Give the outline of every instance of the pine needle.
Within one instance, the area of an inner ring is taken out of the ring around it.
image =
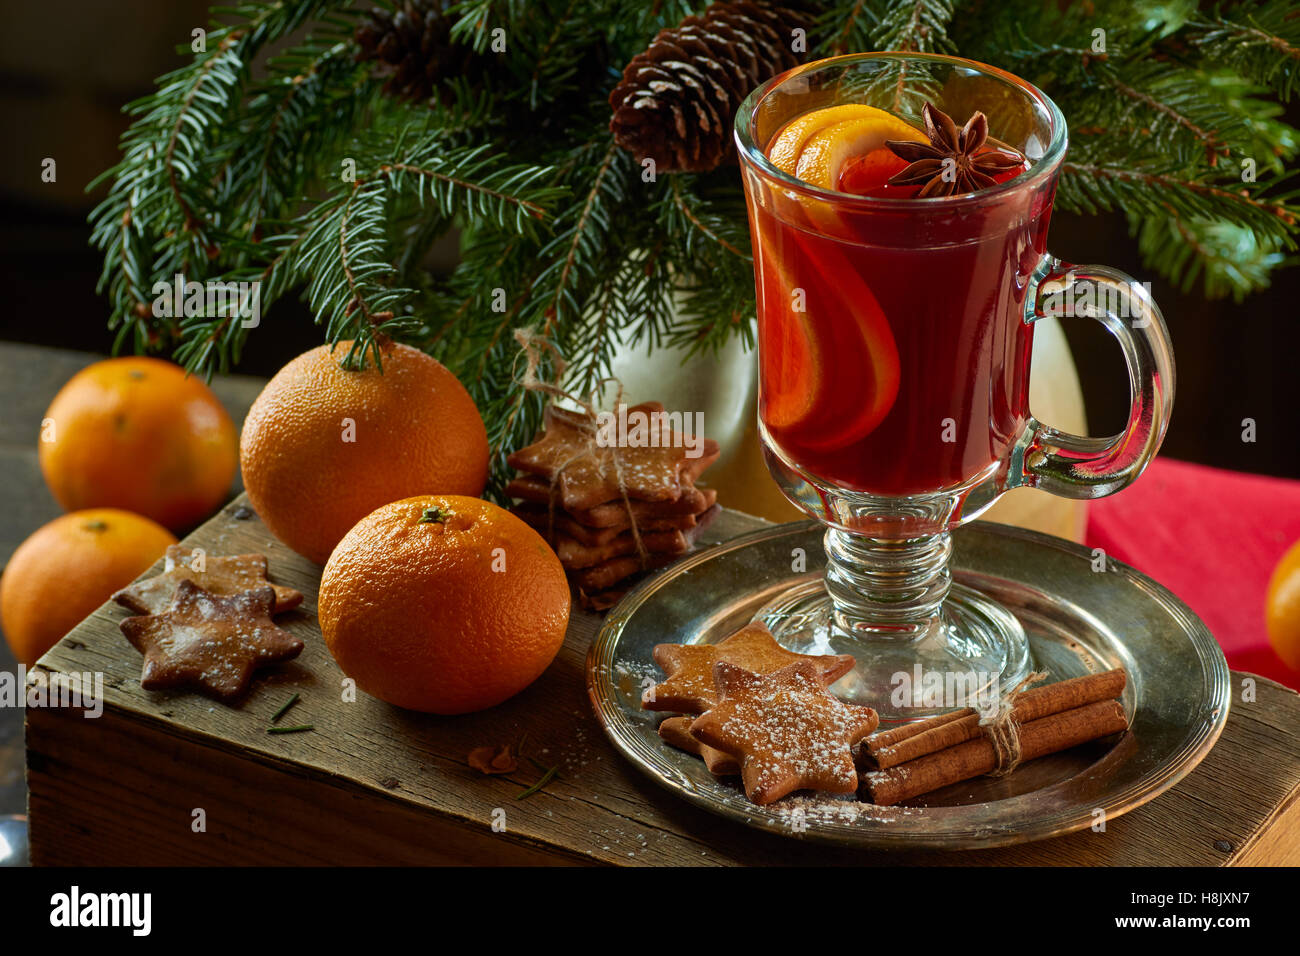
[[[517,794],[515,798],[517,800],[525,799],[540,791],[549,783],[558,776],[558,765],[548,768],[540,779],[531,786]]]

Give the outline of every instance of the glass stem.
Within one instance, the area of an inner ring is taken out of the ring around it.
[[[948,565],[953,545],[947,532],[919,538],[903,540],[879,540],[830,528],[824,537],[829,563],[824,582],[834,605],[833,617],[839,630],[864,638],[903,642],[930,632],[937,623],[952,580]]]

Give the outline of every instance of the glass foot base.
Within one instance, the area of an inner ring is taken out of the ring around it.
[[[996,708],[999,695],[1014,688],[1032,669],[1027,639],[1018,619],[995,602],[969,587],[953,583],[939,615],[917,633],[904,638],[883,633],[849,631],[834,623],[832,602],[821,579],[800,583],[762,609],[754,618],[768,625],[778,642],[789,650],[807,654],[852,654],[857,665],[834,685],[834,693],[843,699],[876,709],[883,722],[908,722],[961,707]]]

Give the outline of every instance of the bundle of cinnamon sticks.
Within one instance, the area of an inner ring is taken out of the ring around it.
[[[863,743],[858,754],[862,798],[886,807],[958,782],[995,771],[1007,762],[1006,743],[996,739],[975,709],[966,708],[875,734]],[[1009,716],[1016,764],[1128,729],[1127,718],[1122,704],[1117,700],[1126,685],[1126,674],[1121,668],[1019,692],[1015,697]],[[1006,729],[1006,714],[1001,725]]]

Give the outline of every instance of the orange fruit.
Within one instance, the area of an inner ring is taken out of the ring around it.
[[[514,515],[485,500],[451,495],[413,497],[382,506],[355,525],[336,547],[323,572],[317,613],[324,641],[341,669],[364,691],[398,707],[441,714],[467,713],[494,706],[529,686],[549,666],[563,642],[570,611],[569,587],[559,559],[538,533]]]
[[[834,122],[814,132],[806,139],[798,156],[795,173],[799,179],[825,189],[837,190],[841,171],[848,159],[866,155],[884,147],[887,140],[926,142],[924,134],[907,123],[881,110],[874,110],[873,114]]]
[[[1271,576],[1266,597],[1266,627],[1270,642],[1276,652],[1290,668],[1300,671],[1300,541],[1296,541],[1282,557]]]
[[[814,136],[832,125],[855,121],[864,124],[864,128],[873,126],[888,133],[877,146],[883,146],[883,139],[912,140],[924,141],[924,136],[910,125],[886,111],[864,104],[849,103],[813,110],[790,121],[772,140],[768,149],[768,156],[771,162],[788,175],[796,175],[804,148]]]
[[[370,361],[363,370],[342,368],[351,343],[342,341],[333,349],[324,345],[294,358],[271,379],[248,413],[241,436],[240,455],[244,484],[253,505],[272,532],[295,551],[322,565],[349,529],[378,506],[417,494],[445,493],[475,496],[481,494],[487,479],[489,453],[485,427],[469,394],[452,373],[432,357],[409,346],[389,342],[383,354],[382,372]]]
[[[18,546],[0,578],[0,617],[6,638],[18,661],[29,666],[117,591],[149,569],[177,539],[166,529],[148,518],[121,510],[106,508],[78,511],[58,517],[40,528]]]
[[[106,506],[136,512],[177,531],[187,528],[210,516],[228,495],[237,462],[237,439],[233,423],[217,398],[203,382],[172,363],[149,357],[125,357],[100,361],[75,374],[58,393],[44,416],[39,447],[40,465],[50,491],[66,511]]]

